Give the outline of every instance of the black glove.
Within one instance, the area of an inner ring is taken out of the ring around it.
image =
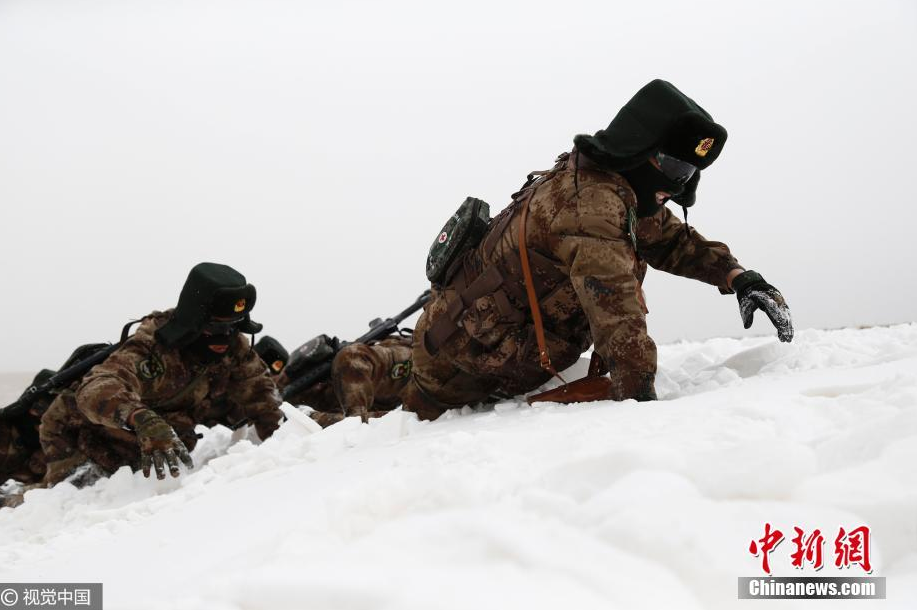
[[[151,465],[155,467],[157,478],[161,480],[165,478],[164,465],[168,465],[170,473],[173,477],[178,477],[180,473],[179,466],[179,458],[189,469],[193,467],[193,462],[185,446],[176,434],[173,428],[156,413],[148,409],[139,409],[133,416],[133,424],[140,447],[141,457],[141,467],[145,477],[150,477]]]
[[[781,293],[774,287],[766,282],[759,273],[749,270],[740,274],[733,279],[732,288],[737,294],[742,321],[746,330],[752,326],[754,311],[759,308],[765,312],[777,330],[780,341],[785,342],[792,341],[794,331],[790,311]]]

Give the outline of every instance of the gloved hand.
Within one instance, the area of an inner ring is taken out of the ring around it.
[[[732,288],[737,294],[742,321],[746,330],[752,326],[754,311],[759,308],[765,312],[777,330],[780,341],[785,342],[792,341],[794,331],[790,311],[781,293],[774,287],[766,282],[759,273],[749,270],[740,274],[733,279]]]
[[[180,473],[178,462],[179,458],[189,469],[193,467],[193,462],[186,447],[178,437],[173,428],[156,413],[148,409],[139,409],[132,414],[132,422],[140,446],[141,458],[141,467],[145,478],[150,476],[151,464],[155,469],[157,478],[161,480],[165,478],[164,465],[168,465],[170,473],[173,477],[178,477]]]

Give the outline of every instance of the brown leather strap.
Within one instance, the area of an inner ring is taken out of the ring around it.
[[[522,205],[518,234],[520,259],[525,286],[534,326],[535,333],[539,351],[540,366],[552,375],[557,377],[566,385],[565,381],[552,366],[546,343],[542,319],[530,267],[526,242],[526,226],[529,204],[539,187],[535,186]]]
[[[447,303],[446,315],[440,315],[424,333],[423,342],[428,352],[435,355],[439,349],[458,329],[458,322],[462,313],[476,299],[487,294],[494,294],[495,303],[501,314],[508,319],[521,321],[521,313],[512,306],[506,294],[521,301],[521,291],[512,281],[507,281],[497,264],[491,264],[476,279],[466,284],[465,270],[456,272],[451,281],[457,295]],[[525,242],[525,225],[528,203],[532,198],[541,182],[564,168],[569,154],[565,153],[558,157],[554,167],[550,170],[531,172],[521,190],[513,194],[513,202],[491,221],[488,233],[483,242],[482,262],[486,265],[522,201],[520,244],[520,261],[530,308],[532,312],[542,365],[549,372],[564,381],[551,366],[544,335],[544,330]],[[554,266],[540,260],[536,253],[536,268],[546,272]],[[539,283],[539,290],[544,287]]]
[[[528,396],[527,401],[530,405],[539,402],[555,402],[563,404],[598,401],[613,398],[613,382],[606,376],[588,376],[546,391]]]

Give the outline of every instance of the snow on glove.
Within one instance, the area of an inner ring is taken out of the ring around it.
[[[748,270],[740,274],[733,279],[732,288],[737,294],[743,326],[747,329],[751,327],[755,310],[760,309],[765,312],[777,330],[780,341],[785,342],[792,341],[794,331],[790,311],[781,293],[774,287],[766,282],[758,272]]]
[[[174,478],[180,475],[179,460],[189,468],[193,468],[193,463],[186,447],[178,437],[173,428],[156,413],[148,409],[140,409],[133,416],[133,422],[141,453],[141,467],[145,477],[150,477],[151,465],[155,468],[157,478],[161,480],[165,478],[165,466],[168,465],[170,473]]]

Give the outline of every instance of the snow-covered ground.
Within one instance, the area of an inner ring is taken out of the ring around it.
[[[763,536],[765,522],[781,529],[788,538],[770,555],[774,575],[834,576],[834,538],[839,527],[871,526],[873,576],[887,576],[887,601],[845,601],[854,608],[913,608],[917,598],[917,324],[859,330],[802,331],[790,346],[771,338],[719,339],[660,347],[659,402],[529,406],[511,401],[487,410],[458,412],[428,424],[398,410],[367,425],[349,419],[322,432],[296,409],[274,437],[258,446],[221,428],[209,431],[194,454],[197,468],[179,479],[160,482],[123,470],[90,488],[77,490],[68,485],[28,493],[23,507],[0,510],[0,582],[104,582],[106,608],[214,610],[295,609],[574,609],[731,607],[738,605],[736,577],[762,575],[761,559],[749,553],[750,542]],[[790,562],[794,526],[825,531],[825,568],[796,570]],[[787,609],[825,602],[740,602]],[[858,565],[841,574],[865,575]]]

